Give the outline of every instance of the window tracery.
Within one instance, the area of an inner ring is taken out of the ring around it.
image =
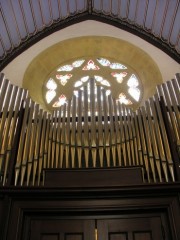
[[[45,83],[45,100],[47,104],[53,108],[61,107],[67,100],[67,95],[70,91],[78,97],[78,90],[81,89],[87,84],[88,80],[95,79],[95,86],[98,84],[105,88],[106,94],[107,95],[115,93],[116,96],[112,96],[122,103],[128,105],[132,105],[140,101],[141,94],[141,86],[140,81],[137,76],[130,67],[128,67],[120,63],[106,58],[100,57],[101,58],[82,59],[78,59],[69,64],[65,64],[58,67]],[[95,88],[94,90],[94,94],[97,95]],[[88,75],[84,75],[85,72]]]

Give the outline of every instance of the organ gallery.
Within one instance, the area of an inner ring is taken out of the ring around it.
[[[172,1],[85,1],[48,1],[0,0],[0,239],[7,240],[109,240],[176,240],[180,239],[180,126],[180,44],[179,36],[180,6],[178,0]]]

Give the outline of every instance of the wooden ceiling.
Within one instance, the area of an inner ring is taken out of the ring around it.
[[[107,23],[128,31],[144,39],[165,52],[175,60],[180,63],[180,0],[96,0],[0,0],[0,70],[2,69],[19,54],[35,43],[48,35],[65,27],[84,20],[91,19]]]

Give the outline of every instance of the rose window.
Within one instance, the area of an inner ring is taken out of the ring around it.
[[[63,105],[69,99],[71,99],[73,94],[78,98],[78,90],[83,89],[83,87],[87,85],[87,88],[89,88],[88,82],[93,78],[95,80],[94,91],[96,96],[96,86],[99,85],[106,90],[106,95],[111,94],[113,98],[114,98],[121,103],[132,106],[137,105],[142,97],[142,85],[139,78],[135,72],[130,67],[110,59],[102,58],[85,58],[83,59],[78,59],[67,64],[63,64],[51,73],[44,85],[43,92],[45,97],[45,101],[48,108],[52,110]]]

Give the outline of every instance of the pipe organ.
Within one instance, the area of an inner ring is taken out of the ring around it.
[[[174,182],[180,180],[180,173],[179,169],[180,161],[180,74],[176,74],[174,79],[158,86],[155,95],[148,99],[145,104],[135,111],[117,101],[110,95],[106,96],[105,90],[99,85],[95,86],[94,78],[89,80],[89,89],[86,85],[82,90],[78,90],[78,97],[74,95],[69,101],[56,110],[51,114],[41,109],[39,105],[30,98],[27,90],[12,85],[1,73],[0,78],[0,185],[5,186],[13,185],[16,186],[44,186],[44,169],[57,169],[64,168],[79,169],[84,168],[135,167],[140,166],[142,169],[143,183],[150,183]]]

